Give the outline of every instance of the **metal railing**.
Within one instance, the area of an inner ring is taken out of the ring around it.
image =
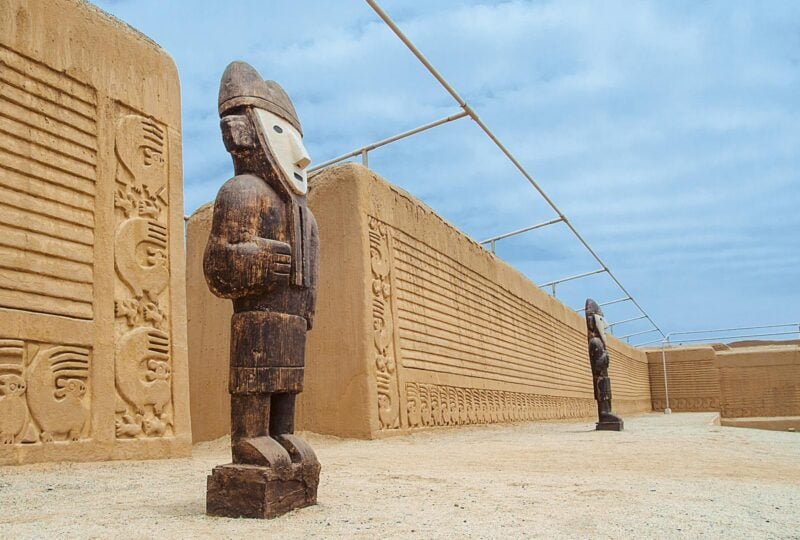
[[[485,134],[530,184],[557,216],[545,222],[492,237],[478,243],[484,246],[488,244],[492,253],[495,253],[496,242],[535,230],[559,223],[563,223],[601,267],[597,270],[555,280],[539,285],[542,289],[550,286],[552,295],[556,295],[556,285],[598,274],[605,273],[626,296],[621,300],[602,303],[600,305],[610,305],[621,302],[632,302],[641,315],[641,319],[647,320],[654,330],[665,336],[649,315],[622,284],[610,269],[523,166],[469,105],[382,9],[375,0],[365,0],[378,16],[391,30],[461,108],[462,112],[429,123],[357,149],[322,163],[310,169],[308,173],[315,173],[329,166],[360,156],[363,164],[368,167],[369,152],[383,146],[468,116]]]
[[[669,332],[660,340],[655,340],[641,345],[661,342],[661,352],[665,391],[665,414],[671,413],[669,403],[668,378],[666,360],[666,347],[686,343],[697,343],[701,342],[708,343],[745,338],[786,336],[797,334],[800,338],[800,323],[787,323],[783,324],[764,325],[754,326],[716,329],[708,330],[696,330],[680,332]],[[720,336],[719,333],[740,332],[750,330],[779,329],[780,328],[796,328],[792,331],[771,332],[761,333],[739,334],[731,336]],[[700,335],[702,334],[714,334],[703,338],[697,338],[681,339],[671,344],[669,340],[675,336],[692,335]]]

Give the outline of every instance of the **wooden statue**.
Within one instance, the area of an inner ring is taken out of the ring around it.
[[[236,174],[221,187],[215,202],[212,227],[204,258],[204,271],[210,289],[215,295],[232,300],[230,371],[232,464],[217,466],[208,478],[207,514],[220,516],[270,518],[300,507],[315,504],[320,466],[310,445],[293,434],[296,395],[302,391],[306,332],[312,327],[318,269],[319,247],[317,224],[306,203],[308,155],[303,145],[301,126],[290,98],[276,82],[263,80],[252,66],[236,61],[228,66],[222,77],[219,96],[220,125],[226,150],[231,154]]]
[[[623,420],[612,413],[611,395],[611,385],[608,373],[609,357],[605,344],[606,323],[601,309],[596,302],[587,298],[585,306],[589,354],[594,385],[594,396],[598,405],[598,415],[599,419],[596,425],[596,430],[604,430],[621,431],[623,427]]]

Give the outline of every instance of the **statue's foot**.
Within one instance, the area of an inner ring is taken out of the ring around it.
[[[273,438],[266,436],[243,439],[234,444],[232,448],[233,460],[234,464],[245,464],[271,468],[276,471],[288,470],[291,466],[292,459],[286,449]]]
[[[624,427],[624,423],[621,418],[612,413],[600,413],[599,421],[596,425],[596,429],[599,430],[622,431]]]
[[[284,434],[275,436],[275,440],[287,451],[293,463],[312,464],[318,464],[318,461],[312,448],[308,443],[298,436],[293,434]]]
[[[233,447],[234,463],[215,467],[207,480],[206,512],[210,515],[231,517],[272,518],[294,509],[316,504],[320,467],[312,448],[299,437],[290,434],[273,437],[262,436],[238,441]]]

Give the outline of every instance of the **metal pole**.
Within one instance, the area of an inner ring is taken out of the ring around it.
[[[386,145],[447,123],[466,117],[468,114],[464,111],[459,113],[428,123],[413,129],[373,143],[348,153],[329,160],[309,169],[308,174],[313,173],[329,166],[353,157],[361,155],[363,160],[363,153]]]
[[[493,243],[496,241],[504,239],[527,232],[548,226],[554,224],[561,222],[562,220],[561,218],[557,218],[549,221],[540,223],[532,226],[527,227],[493,237],[487,239],[479,242],[481,245],[489,243]]]
[[[565,282],[579,279],[608,271],[602,268],[600,269],[583,273],[556,280],[539,285],[542,288],[561,283]]]
[[[366,148],[362,150],[361,155],[362,162],[363,166],[368,168],[368,152]]]
[[[625,339],[636,336],[654,332],[659,331],[658,328],[654,328],[649,330],[638,332],[631,334],[619,337],[618,339]]]
[[[630,297],[626,297],[624,298],[623,298],[598,304],[599,307],[611,305],[624,302],[630,301],[631,299]],[[574,311],[580,312],[584,312],[585,311],[585,307]],[[661,338],[656,341],[661,341]]]
[[[647,317],[643,316],[638,316],[640,317],[630,318],[625,320],[619,321],[612,323],[609,324],[609,328],[611,329],[615,326],[635,321],[644,319]]]
[[[665,348],[665,342],[669,343],[670,334],[667,334],[662,342],[662,367],[664,376],[665,394],[665,405],[664,414],[669,414],[672,412],[669,406],[668,384],[667,369],[666,365]]]
[[[491,243],[491,253],[494,254],[495,254],[495,240],[491,240],[490,245]]]
[[[785,323],[787,324],[764,325],[747,327],[725,328],[718,329],[702,330],[679,332],[670,332],[671,336],[680,335],[699,334],[717,332],[724,332],[746,330],[751,330],[771,328],[781,328],[798,326],[799,323]]]
[[[375,0],[365,0],[370,6],[395,34],[417,58],[440,84],[453,98],[459,105],[485,133],[528,181],[566,225],[585,248],[602,267],[616,284],[631,300],[640,312],[645,315],[650,322],[662,336],[665,335],[605,264],[560,210],[507,148],[502,143],[476,113],[447,82],[444,78],[432,65],[391,19],[380,7]]]

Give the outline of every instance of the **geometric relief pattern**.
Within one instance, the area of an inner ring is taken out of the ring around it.
[[[116,184],[114,199],[116,222],[114,257],[116,274],[115,299],[116,332],[115,375],[117,394],[116,417],[116,438],[158,437],[172,434],[172,362],[169,312],[169,245],[167,215],[167,169],[165,129],[152,119],[128,113],[119,119],[116,126],[115,149],[117,159]]]
[[[63,72],[54,70],[38,61],[0,45],[0,307],[92,321],[94,285],[93,266],[97,161],[97,97],[94,89]]]
[[[391,310],[391,292],[390,275],[391,269],[387,225],[370,217],[369,222],[369,233],[371,268],[373,279],[371,285],[373,313],[373,337],[375,359],[378,406],[380,429],[395,429],[400,427],[400,399],[397,378],[398,364],[394,352],[393,335],[394,327]]]
[[[408,382],[406,386],[406,393],[409,427],[446,426],[545,419],[585,418],[594,414],[595,402],[590,398],[579,398],[541,395],[491,389],[463,388],[451,386]]]
[[[0,338],[0,445],[50,443],[56,441],[76,441],[90,437],[90,398],[89,379],[91,360],[90,348]]]

